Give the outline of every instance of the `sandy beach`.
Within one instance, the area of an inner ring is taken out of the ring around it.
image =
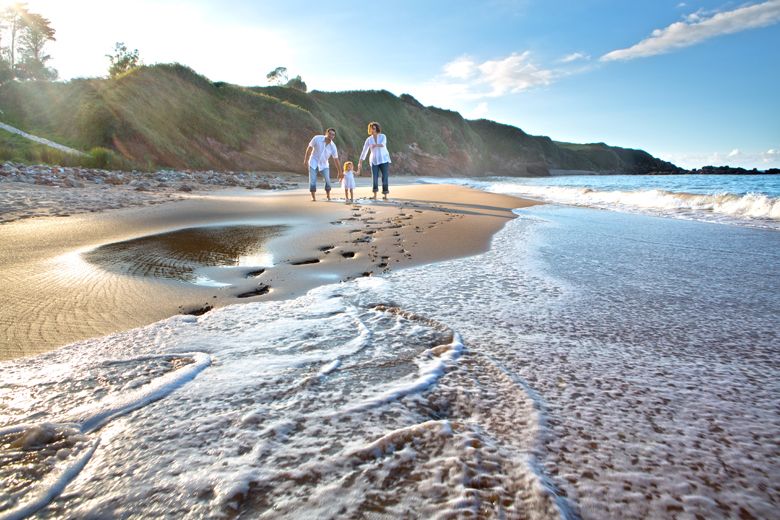
[[[178,200],[161,201],[125,185],[77,188],[1,182],[0,205],[24,210],[0,226],[1,360],[0,409],[1,481],[13,483],[0,494],[0,510],[36,512],[43,517],[360,517],[372,512],[384,517],[585,518],[770,518],[777,505],[777,338],[778,280],[772,268],[779,246],[774,229],[671,218],[558,204],[539,204],[497,192],[526,196],[528,179],[456,179],[392,185],[391,201],[372,201],[363,177],[351,205],[334,190],[334,200],[311,202],[305,189],[280,190],[239,187],[171,192]],[[150,199],[121,199],[130,190]],[[569,193],[551,185],[545,194]]]
[[[347,205],[336,188],[333,201],[309,202],[307,190],[276,192],[238,189],[175,195],[176,200],[166,201],[170,193],[129,192],[126,187],[51,188],[4,182],[3,203],[6,208],[18,210],[21,201],[27,200],[24,210],[5,214],[28,217],[0,225],[0,300],[4,302],[0,316],[0,360],[41,353],[72,342],[145,325],[179,313],[201,314],[211,309],[239,302],[282,299],[300,295],[315,286],[380,274],[415,265],[475,254],[488,249],[492,235],[512,216],[511,209],[531,205],[530,201],[448,185],[408,185],[394,187],[390,202],[362,199]],[[28,218],[51,212],[48,207],[36,214],[35,197],[52,198],[56,192],[57,211],[68,216]],[[204,252],[222,248],[216,261],[204,260]],[[132,200],[122,200],[116,193],[132,193]],[[207,273],[205,280],[191,275],[196,270]],[[368,188],[357,188],[358,196],[368,194]],[[183,232],[195,232],[194,236],[178,236]],[[262,250],[261,259],[250,256]],[[129,203],[131,207],[111,209]]]

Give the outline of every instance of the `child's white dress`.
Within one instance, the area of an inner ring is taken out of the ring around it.
[[[342,189],[354,189],[356,186],[356,184],[353,171],[347,171],[343,173],[342,184]]]

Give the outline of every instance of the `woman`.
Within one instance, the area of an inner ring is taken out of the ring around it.
[[[369,165],[371,165],[373,181],[373,199],[376,200],[378,189],[378,179],[379,173],[381,170],[382,180],[383,200],[387,200],[387,196],[389,192],[389,166],[391,162],[389,154],[387,150],[387,140],[386,135],[381,133],[381,127],[379,123],[371,121],[368,125],[368,132],[369,136],[366,140],[358,164],[358,176],[360,174],[362,163],[370,149]]]

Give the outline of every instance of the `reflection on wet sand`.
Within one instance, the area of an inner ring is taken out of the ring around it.
[[[249,266],[256,267],[268,266],[272,257],[264,248],[264,244],[270,239],[281,234],[286,226],[262,226],[238,225],[234,226],[215,226],[191,228],[143,237],[116,243],[106,244],[84,254],[87,261],[108,271],[124,274],[171,279],[197,283],[196,271],[203,267]]]
[[[256,300],[276,300],[295,297],[319,285],[387,272],[406,266],[479,252],[488,246],[491,235],[513,216],[508,210],[527,203],[511,197],[485,194],[451,186],[409,186],[396,189],[399,199],[393,202],[349,205],[337,203],[310,204],[307,193],[294,192],[264,196],[225,193],[166,204],[53,219],[32,219],[0,225],[0,246],[0,264],[0,360],[40,353],[76,341],[142,326],[176,314],[199,314],[227,305]],[[491,208],[468,214],[448,207],[473,198],[489,202]],[[356,241],[353,230],[359,228],[363,231]]]

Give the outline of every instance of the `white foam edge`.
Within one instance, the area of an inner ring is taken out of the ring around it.
[[[533,455],[529,453],[527,457],[527,465],[536,478],[538,484],[546,494],[551,497],[562,520],[576,520],[580,518],[566,497],[562,495],[558,487],[544,471]],[[481,355],[485,358],[494,366],[508,377],[511,381],[522,389],[530,398],[536,413],[536,421],[539,428],[543,430],[547,427],[546,418],[546,403],[539,393],[534,389],[522,378],[510,371],[494,358],[488,354],[482,353]],[[538,448],[539,437],[537,437],[537,450]]]
[[[452,342],[447,345],[448,349],[440,355],[435,355],[433,351],[442,347],[442,345],[426,350],[424,354],[432,358],[427,362],[421,363],[420,369],[416,378],[409,382],[396,385],[375,396],[371,397],[352,407],[342,410],[336,413],[354,413],[377,407],[383,404],[400,399],[408,395],[423,392],[437,382],[439,378],[443,375],[448,364],[454,361],[461,355],[464,348],[461,335],[454,331]]]
[[[716,218],[720,216],[730,219],[726,223],[743,223],[747,221],[756,221],[777,222],[780,218],[780,198],[754,192],[740,193],[721,192],[713,193],[697,193],[665,190],[660,188],[641,188],[634,190],[622,190],[596,189],[584,186],[530,185],[498,180],[487,181],[472,179],[443,179],[425,178],[418,181],[427,184],[453,183],[493,193],[508,194],[553,203],[622,211],[649,213],[659,216],[686,218],[685,211],[709,222],[724,223]],[[693,220],[700,220],[689,216]]]
[[[128,393],[122,398],[115,401],[116,397],[104,399],[96,403],[76,407],[66,414],[67,418],[61,421],[56,421],[57,425],[69,426],[86,433],[93,431],[112,419],[130,412],[166,396],[185,383],[193,379],[200,372],[211,364],[212,359],[210,355],[205,353],[179,353],[147,356],[142,356],[120,360],[107,360],[102,363],[116,363],[138,361],[163,358],[193,358],[194,362],[181,368],[164,375],[150,383]],[[23,423],[0,428],[0,436],[23,432],[39,423]],[[106,401],[112,403],[107,406]]]
[[[212,359],[210,355],[202,352],[167,354],[155,356],[146,356],[121,360],[125,362],[129,361],[176,357],[181,358],[192,357],[193,363],[168,373],[147,384],[119,398],[111,397],[90,405],[80,406],[70,411],[68,415],[76,415],[78,418],[57,424],[72,426],[84,433],[93,432],[115,418],[140,408],[150,403],[165,397],[197,376],[201,371],[210,366]],[[44,490],[25,504],[11,511],[5,516],[0,516],[0,520],[25,518],[44,507],[63,491],[67,484],[80,473],[99,445],[99,438],[84,455],[52,476],[45,479],[42,483]],[[0,429],[0,435],[19,433],[36,425],[30,424],[19,424]]]
[[[372,334],[366,325],[351,308],[349,313],[355,321],[359,332],[358,336],[348,342],[343,346],[349,349],[349,353],[338,357],[321,367],[317,375],[320,377],[324,377],[338,369],[341,366],[343,358],[357,353],[364,349],[369,344]]]
[[[120,396],[115,395],[102,400],[94,404],[89,404],[78,407],[69,412],[70,422],[80,423],[82,433],[88,433],[98,429],[114,418],[138,409],[154,401],[159,400],[193,379],[202,371],[211,365],[212,359],[209,354],[200,352],[192,353],[176,353],[175,357],[182,358],[191,357],[194,362],[168,373],[139,388]],[[171,358],[171,353],[153,357],[162,358]]]
[[[342,363],[341,359],[335,359],[329,363],[325,364],[318,373],[319,376],[325,376],[335,371],[340,367]]]
[[[445,436],[451,436],[453,433],[452,426],[449,420],[445,419],[438,420],[430,420],[393,430],[373,441],[367,445],[351,449],[345,453],[345,457],[366,456],[371,455],[377,458],[383,454],[393,450],[396,444],[408,436],[438,428],[439,434]]]
[[[94,431],[113,419],[142,407],[166,396],[187,382],[195,378],[201,371],[210,366],[212,359],[210,355],[202,352],[195,353],[167,354],[152,356],[145,356],[120,360],[111,360],[110,362],[119,362],[140,361],[161,358],[193,358],[194,362],[168,373],[147,384],[120,397],[116,396],[109,397],[95,403],[78,406],[67,413],[65,419],[61,421],[56,421],[56,424],[74,427],[82,433],[88,433]],[[22,432],[38,424],[25,423],[0,428],[0,436]]]
[[[0,520],[19,520],[27,517],[35,513],[46,506],[55,498],[62,493],[66,486],[79,474],[89,461],[96,450],[100,443],[99,437],[92,444],[83,454],[71,463],[60,470],[48,475],[38,486],[43,489],[29,500],[13,509],[4,513],[0,513]]]

